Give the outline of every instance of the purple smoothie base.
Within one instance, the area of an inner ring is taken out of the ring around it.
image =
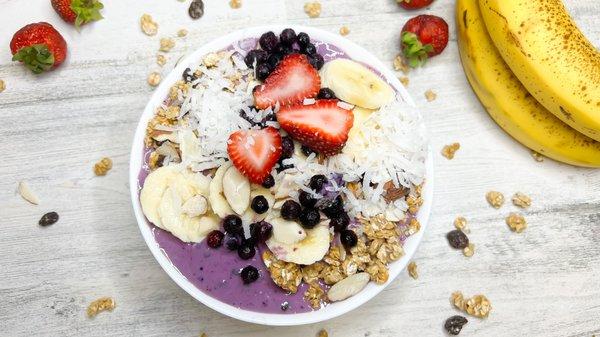
[[[276,285],[271,279],[267,269],[261,257],[262,253],[267,249],[264,245],[258,248],[255,256],[249,260],[242,260],[235,251],[230,251],[224,247],[216,249],[209,248],[206,244],[206,240],[195,244],[184,243],[170,233],[159,228],[147,221],[152,230],[154,237],[162,252],[187,280],[204,293],[222,302],[244,310],[264,313],[291,314],[309,312],[314,310],[303,297],[308,285],[302,283],[295,294],[287,293]],[[317,41],[313,41],[318,51],[324,58],[325,62],[339,58],[348,58],[347,54],[335,46]],[[259,270],[260,276],[257,281],[246,286],[239,275],[240,270],[250,264]],[[148,162],[150,150],[145,148],[143,155],[144,159],[138,178],[138,191],[142,187],[149,172]],[[255,47],[258,39],[251,38],[240,41],[238,45],[241,49],[247,52]],[[288,310],[282,310],[282,304],[287,302]]]

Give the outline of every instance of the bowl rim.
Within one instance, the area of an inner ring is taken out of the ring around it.
[[[380,72],[408,105],[415,107],[414,102],[394,73],[372,54],[358,45],[338,35],[327,32],[317,28],[298,25],[268,25],[251,27],[235,31],[208,42],[181,59],[154,91],[139,120],[133,140],[130,156],[129,179],[132,204],[138,226],[146,244],[161,267],[177,285],[201,303],[222,314],[246,322],[274,326],[293,326],[320,322],[337,317],[359,307],[385,289],[406,267],[422,240],[429,218],[433,200],[433,155],[429,147],[426,162],[425,184],[422,193],[424,202],[416,216],[421,224],[421,230],[407,239],[403,245],[405,256],[389,265],[389,280],[384,285],[377,285],[371,282],[358,294],[343,301],[330,304],[316,311],[293,314],[278,314],[249,311],[232,306],[208,295],[197,288],[182,275],[159,246],[154,237],[154,229],[149,224],[142,211],[139,199],[138,180],[140,170],[143,163],[143,143],[147,123],[154,114],[155,108],[161,104],[168,93],[170,86],[178,80],[181,74],[188,65],[196,63],[205,54],[226,48],[233,43],[245,38],[256,37],[267,31],[280,31],[287,28],[305,32],[319,41],[330,43],[342,50],[352,59],[362,61]]]

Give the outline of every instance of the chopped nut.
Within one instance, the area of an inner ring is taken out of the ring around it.
[[[504,195],[501,193],[497,191],[489,191],[486,195],[486,199],[489,204],[493,207],[497,209],[498,209],[503,205],[504,201]]]
[[[153,87],[158,86],[161,80],[161,75],[157,72],[153,72],[151,73],[150,73],[147,79],[148,84]]]
[[[37,205],[39,204],[39,198],[33,192],[25,181],[21,181],[18,185],[18,191],[22,198],[32,204]]]
[[[175,45],[175,40],[174,40],[171,38],[161,38],[160,41],[160,46],[159,50],[162,52],[169,52]]]
[[[506,223],[513,232],[521,233],[522,232],[527,228],[527,223],[525,218],[521,215],[517,213],[510,213],[508,217],[506,219]]]
[[[272,280],[281,288],[292,293],[296,293],[303,277],[300,267],[296,264],[279,260],[269,251],[265,251],[262,256],[263,260],[269,271]]]
[[[523,208],[527,208],[532,205],[531,204],[531,198],[528,196],[520,192],[518,192],[513,195],[512,199],[512,203],[516,206]]]
[[[405,76],[403,76],[399,78],[400,82],[402,83],[404,87],[408,87],[409,83],[409,78]]]
[[[153,36],[157,34],[158,30],[158,25],[149,14],[143,14],[140,20],[141,29],[143,33],[149,36]]]
[[[203,63],[207,68],[213,67],[217,65],[220,59],[219,55],[216,53],[208,53],[203,59]]]
[[[102,176],[106,175],[109,170],[112,169],[113,164],[111,159],[107,157],[104,157],[98,162],[94,165],[94,173],[98,176]]]
[[[349,34],[350,33],[350,29],[346,26],[342,26],[339,31],[340,35],[344,36]]]
[[[184,37],[188,35],[188,30],[186,29],[179,29],[177,33],[177,36],[180,37]]]
[[[384,192],[383,196],[385,200],[388,204],[396,200],[406,196],[409,194],[410,190],[402,186],[398,187],[394,185],[393,181],[390,180],[384,184],[384,188],[385,194]]]
[[[460,148],[460,144],[458,143],[451,143],[453,144],[446,145],[443,147],[442,152],[441,152],[443,156],[450,160],[454,158],[456,151],[458,151]]]
[[[432,90],[430,89],[426,91],[425,94],[424,94],[428,102],[434,101],[437,97],[437,94]]]
[[[157,55],[157,59],[156,61],[158,65],[162,67],[163,66],[166,64],[167,60],[165,56],[161,54],[159,54]]]
[[[324,329],[323,329],[319,331],[317,335],[317,337],[328,337],[328,332]]]
[[[311,18],[316,18],[320,16],[321,12],[321,5],[319,2],[315,1],[313,2],[309,2],[305,3],[304,8],[305,13]]]
[[[5,81],[0,79],[0,93],[4,91],[6,88]]]
[[[471,298],[465,300],[463,295],[459,290],[451,295],[451,303],[457,308],[467,313],[472,316],[482,318],[487,318],[492,308],[491,304],[487,298],[483,295],[476,295]]]
[[[230,0],[229,3],[230,7],[234,9],[237,9],[241,7],[242,5],[242,1],[240,0]]]
[[[410,69],[408,65],[406,64],[405,59],[401,56],[403,55],[397,55],[393,62],[394,70],[397,71],[401,71],[405,74],[407,74],[408,73]]]
[[[407,269],[410,276],[411,277],[414,279],[418,279],[418,277],[417,264],[413,261],[411,261],[408,266]]]
[[[111,311],[116,307],[116,303],[115,303],[114,299],[107,297],[102,297],[90,303],[87,309],[87,314],[90,318],[94,317],[99,313],[106,310]]]
[[[468,227],[467,226],[467,222],[466,218],[462,217],[463,216],[458,216],[454,221],[454,225],[456,229],[460,230],[465,233],[470,233],[470,231]]]
[[[309,287],[304,294],[304,298],[309,302],[310,306],[314,309],[319,309],[321,306],[321,304],[325,299],[326,298],[324,290],[320,287],[318,283],[314,282],[309,284]]]
[[[474,245],[473,243],[469,243],[468,246],[463,249],[463,255],[467,257],[472,257],[474,254],[475,250]]]
[[[531,154],[535,161],[539,162],[543,162],[544,160],[544,156],[537,152],[532,150],[531,153]]]

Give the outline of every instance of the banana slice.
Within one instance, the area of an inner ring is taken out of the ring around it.
[[[229,204],[225,198],[223,194],[223,179],[224,175],[228,169],[232,166],[231,162],[226,162],[218,168],[210,184],[209,189],[209,202],[214,213],[223,218],[229,215],[234,213]]]
[[[345,59],[337,59],[326,63],[320,71],[321,82],[323,87],[327,87],[333,90],[337,97],[344,101],[357,106],[370,109],[377,109],[395,99],[395,95],[393,89],[374,72],[361,64],[351,60]]]
[[[269,221],[273,227],[273,240],[285,244],[290,245],[294,244],[303,240],[307,237],[307,233],[297,222],[293,221],[286,220],[278,217],[273,219]]]
[[[223,179],[223,189],[224,195],[231,208],[236,213],[240,215],[244,213],[250,204],[250,181],[238,171],[236,167],[232,166],[225,172]]]
[[[250,194],[250,200],[254,199],[255,197],[260,195],[265,197],[268,203],[269,207],[268,211],[264,213],[260,214],[256,213],[249,206],[241,217],[244,223],[251,223],[261,221],[266,219],[268,215],[272,214],[273,208],[274,210],[275,199],[272,193],[267,189],[258,185],[252,185],[252,190]]]
[[[360,129],[363,125],[368,119],[372,113],[376,111],[376,110],[362,108],[357,106],[353,109],[354,121],[353,126],[349,132],[349,139],[352,141],[361,140],[365,142],[367,141]]]
[[[188,215],[193,217],[202,215],[206,213],[208,208],[208,204],[206,198],[201,195],[197,195],[184,202],[182,206],[182,212]]]
[[[157,211],[163,195],[166,189],[179,174],[179,167],[175,165],[170,166],[166,166],[158,168],[147,176],[140,194],[140,201],[143,213],[150,222],[159,227],[161,227],[161,221]]]
[[[314,228],[306,231],[306,237],[300,241],[292,244],[281,242],[276,239],[276,235],[273,235],[266,243],[271,252],[279,259],[288,262],[304,265],[309,265],[322,259],[329,250],[330,240],[329,227],[327,221],[321,223]]]

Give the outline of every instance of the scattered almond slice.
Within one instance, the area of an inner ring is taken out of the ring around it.
[[[25,181],[21,181],[18,186],[18,189],[19,193],[23,199],[31,203],[31,204],[38,205],[39,203],[39,199],[33,192]]]
[[[92,318],[94,317],[99,313],[105,311],[112,311],[116,306],[115,300],[109,297],[102,297],[90,303],[87,309],[87,313],[88,317]]]
[[[343,300],[355,295],[363,289],[368,283],[370,279],[370,274],[362,272],[347,277],[344,279],[334,284],[329,290],[327,294],[328,299],[333,302]]]

